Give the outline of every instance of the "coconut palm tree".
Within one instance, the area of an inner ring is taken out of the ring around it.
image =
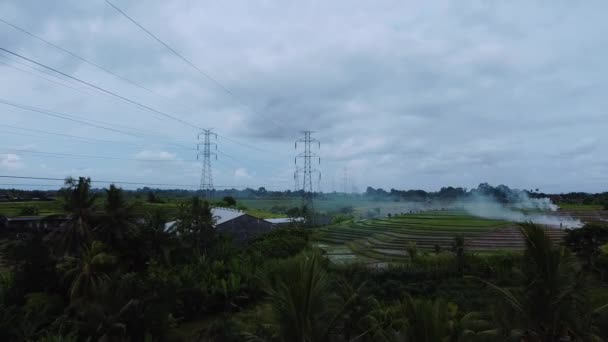
[[[270,278],[266,287],[266,291],[269,297],[269,317],[263,317],[276,332],[277,340],[282,341],[307,342],[328,342],[334,333],[341,317],[352,301],[350,298],[345,301],[338,300],[331,292],[329,276],[322,265],[322,257],[317,251],[309,253],[302,254],[287,261],[276,275]],[[257,337],[250,340],[263,340]]]
[[[593,338],[590,334],[591,314],[584,279],[580,271],[580,266],[569,250],[562,246],[554,246],[542,227],[531,223],[521,224],[520,229],[526,240],[526,247],[522,269],[523,278],[521,288],[515,289],[502,288],[487,282],[490,287],[495,290],[504,301],[511,317],[511,326],[518,327],[514,331],[522,335],[524,340],[550,342],[573,337],[581,339],[586,338]],[[598,312],[607,306],[598,306],[593,310]]]
[[[214,218],[212,214],[210,205],[207,201],[203,201],[198,197],[194,197],[189,201],[181,205],[179,210],[179,214],[177,222],[176,231],[185,243],[189,244],[197,255],[201,255],[206,254],[207,250],[211,247],[217,236],[214,227]]]
[[[66,280],[70,283],[69,290],[69,296],[71,300],[80,298],[93,299],[98,298],[104,291],[109,283],[110,279],[108,272],[116,263],[116,258],[105,251],[105,247],[100,241],[93,241],[89,248],[85,248],[80,258],[66,256],[58,266],[59,270],[63,272]]]
[[[54,242],[54,253],[61,255],[75,255],[80,253],[85,245],[91,241],[91,224],[94,214],[94,204],[96,197],[91,191],[91,179],[80,177],[77,182],[74,178],[67,178],[65,182],[66,187],[62,190],[64,202],[64,210],[68,215],[68,221],[63,224],[60,228],[53,233],[50,237]]]
[[[449,335],[451,319],[446,302],[440,299],[433,300],[419,299],[414,299],[408,296],[403,305],[404,313],[407,318],[407,322],[405,327],[399,334],[404,341],[411,342],[415,341],[420,342],[431,342],[442,341]]]
[[[112,184],[106,191],[106,202],[104,208],[104,213],[100,220],[99,224],[94,228],[97,238],[109,246],[124,250],[128,241],[136,237],[137,233],[137,227],[133,211],[133,206],[127,204],[124,198],[123,190]]]
[[[145,250],[141,252],[146,254],[148,258],[154,258],[162,255],[162,260],[167,264],[169,264],[171,260],[171,251],[176,248],[174,238],[175,234],[171,231],[167,231],[166,226],[168,220],[164,212],[160,210],[156,210],[146,214],[145,222],[141,230],[141,236],[144,241]]]

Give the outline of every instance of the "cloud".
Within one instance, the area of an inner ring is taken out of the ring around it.
[[[25,166],[25,164],[20,156],[15,154],[0,154],[0,169],[7,171],[15,171],[23,169]]]
[[[238,168],[234,170],[234,176],[235,180],[239,181],[240,180],[250,180],[254,177],[244,168]]]
[[[135,157],[136,159],[150,161],[148,160],[157,161],[173,161],[177,159],[175,154],[165,151],[153,151],[145,150],[136,154]]]
[[[226,87],[227,91],[189,67],[102,2],[93,4],[72,0],[59,4],[32,0],[0,3],[3,18],[160,93],[162,97],[137,88],[0,23],[0,38],[5,47],[181,119],[218,132],[218,149],[236,159],[235,165],[247,165],[248,184],[292,186],[294,143],[302,130],[315,130],[314,136],[322,142],[320,171],[326,176],[337,177],[345,165],[360,186],[436,189],[447,185],[472,187],[484,181],[547,191],[607,191],[608,181],[606,148],[608,72],[604,64],[608,56],[606,2],[478,2],[381,2],[347,1],[283,3],[270,1],[222,2],[147,1],[117,0],[116,4]],[[66,87],[1,65],[0,98],[65,113],[94,124],[105,123],[134,134],[126,135],[0,104],[2,124],[114,141],[118,143],[87,142],[40,134],[40,138],[0,134],[0,147],[31,145],[42,151],[155,160],[159,163],[30,155],[22,172],[41,177],[47,172],[33,166],[43,163],[59,176],[72,170],[89,170],[96,177],[131,180],[138,174],[142,181],[199,184],[200,166],[196,161],[196,138],[199,130],[72,82],[42,75]],[[236,176],[234,169],[213,163],[216,184],[230,184]],[[0,61],[38,73],[1,55]]]

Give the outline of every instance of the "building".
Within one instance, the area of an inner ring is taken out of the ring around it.
[[[220,207],[210,209],[215,220],[215,228],[219,233],[229,235],[236,242],[243,242],[249,240],[267,232],[273,228],[273,224],[265,220],[250,215],[242,211],[230,208],[218,208]],[[164,226],[166,230],[170,230],[176,224],[176,220],[168,223]]]
[[[21,216],[17,217],[0,217],[0,228],[13,231],[18,231],[37,230],[37,231],[54,229],[60,227],[67,219],[66,217],[54,216],[47,217],[45,216]]]

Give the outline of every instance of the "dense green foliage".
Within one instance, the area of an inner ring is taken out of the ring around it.
[[[324,250],[313,248],[311,242],[321,238],[346,238],[372,235],[366,222],[352,223],[349,234],[338,236],[331,229],[285,228],[277,229],[237,247],[213,228],[214,220],[208,202],[194,197],[176,204],[175,225],[165,225],[170,218],[163,210],[148,210],[142,216],[122,190],[112,186],[103,192],[92,191],[90,179],[68,180],[60,198],[69,218],[61,228],[49,233],[34,231],[4,234],[1,253],[4,268],[0,269],[0,341],[299,341],[303,342],[384,341],[432,342],[444,341],[602,341],[608,337],[607,284],[602,276],[608,269],[607,258],[600,247],[605,240],[604,226],[589,226],[569,233],[563,246],[551,240],[542,227],[524,224],[520,229],[525,238],[525,251],[505,253],[479,253],[468,246],[461,232],[486,230],[501,227],[504,223],[448,214],[442,217],[409,216],[408,233],[425,232],[424,224],[443,227],[428,245],[410,239],[397,263],[377,265],[332,263]],[[399,217],[380,221],[388,234],[395,228],[391,220],[405,220]]]

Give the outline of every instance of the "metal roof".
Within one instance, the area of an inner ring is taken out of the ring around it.
[[[211,212],[215,220],[215,226],[220,225],[244,215],[246,215],[246,213],[237,209],[216,207],[215,208],[211,208]],[[175,225],[177,221],[172,221],[165,224],[165,231],[170,230]]]
[[[273,224],[286,224],[294,222],[299,222],[303,221],[303,218],[293,218],[287,217],[289,218],[272,218],[266,219],[264,220]]]
[[[237,218],[246,214],[245,212],[236,209],[226,208],[222,208],[219,207],[210,209],[215,220],[216,226]]]

